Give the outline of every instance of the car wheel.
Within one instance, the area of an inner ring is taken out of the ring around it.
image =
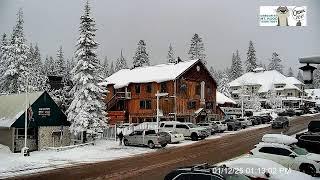
[[[196,133],[192,133],[191,136],[191,140],[193,141],[197,141],[198,139],[198,135]]]
[[[148,146],[151,150],[152,149],[155,147],[155,144],[151,141],[148,142]]]
[[[310,164],[302,164],[299,169],[300,169],[300,171],[304,173],[309,175],[314,176],[316,175],[316,170],[314,166]]]
[[[127,146],[129,145],[129,143],[127,139],[124,140],[124,145]]]
[[[161,147],[165,147],[167,144],[166,142],[165,144],[161,144]]]

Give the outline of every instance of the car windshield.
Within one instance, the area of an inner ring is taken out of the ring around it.
[[[198,126],[194,124],[191,123],[186,125],[189,126],[191,128],[197,128]]]
[[[296,153],[296,154],[301,155],[307,155],[308,153],[308,151],[306,149],[298,147],[297,145],[292,145],[290,149]]]

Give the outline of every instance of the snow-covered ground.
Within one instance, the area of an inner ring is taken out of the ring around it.
[[[90,163],[94,162],[105,161],[137,155],[145,153],[157,151],[157,149],[151,149],[144,147],[119,146],[119,142],[114,141],[110,140],[98,140],[95,145],[91,145],[69,149],[64,151],[60,151],[48,150],[31,152],[30,157],[23,157],[20,153],[16,153],[0,152],[0,179],[6,177],[31,173],[74,165],[84,163]],[[270,126],[270,124],[264,124],[256,126],[248,127],[248,128],[233,132],[234,131],[227,131],[223,133],[218,133],[207,138],[208,139],[215,139],[234,134],[255,129],[262,128]],[[186,140],[177,144],[170,144],[165,148],[172,148],[180,146],[185,146],[190,144],[197,143],[197,141]]]

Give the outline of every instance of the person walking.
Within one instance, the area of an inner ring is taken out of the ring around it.
[[[121,130],[120,133],[118,135],[119,141],[120,139],[119,145],[122,145],[122,141],[124,136]]]

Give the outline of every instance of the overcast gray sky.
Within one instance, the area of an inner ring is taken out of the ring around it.
[[[198,33],[203,39],[206,51],[208,64],[220,69],[230,66],[232,53],[239,49],[242,60],[245,60],[249,40],[253,40],[256,48],[258,60],[267,63],[273,51],[279,52],[285,66],[292,66],[295,72],[299,66],[298,57],[313,55],[320,55],[320,1],[314,0],[295,1],[291,0],[267,0],[263,1],[253,0],[244,0],[240,1],[230,0],[90,0],[93,14],[97,25],[97,40],[100,44],[98,51],[100,58],[108,56],[109,60],[115,60],[120,54],[121,47],[124,51],[124,55],[130,65],[132,62],[132,58],[136,49],[138,41],[142,39],[146,40],[148,50],[152,64],[165,62],[169,44],[173,45],[176,55],[186,59],[190,41],[194,33]],[[24,10],[25,24],[25,32],[28,43],[38,43],[43,57],[47,55],[55,56],[58,47],[62,45],[67,58],[74,55],[76,40],[78,36],[79,18],[83,11],[84,1],[76,0],[0,0],[0,33],[11,33],[16,20],[16,13],[21,6]],[[281,5],[308,6],[308,27],[259,27],[258,17],[260,5]]]

